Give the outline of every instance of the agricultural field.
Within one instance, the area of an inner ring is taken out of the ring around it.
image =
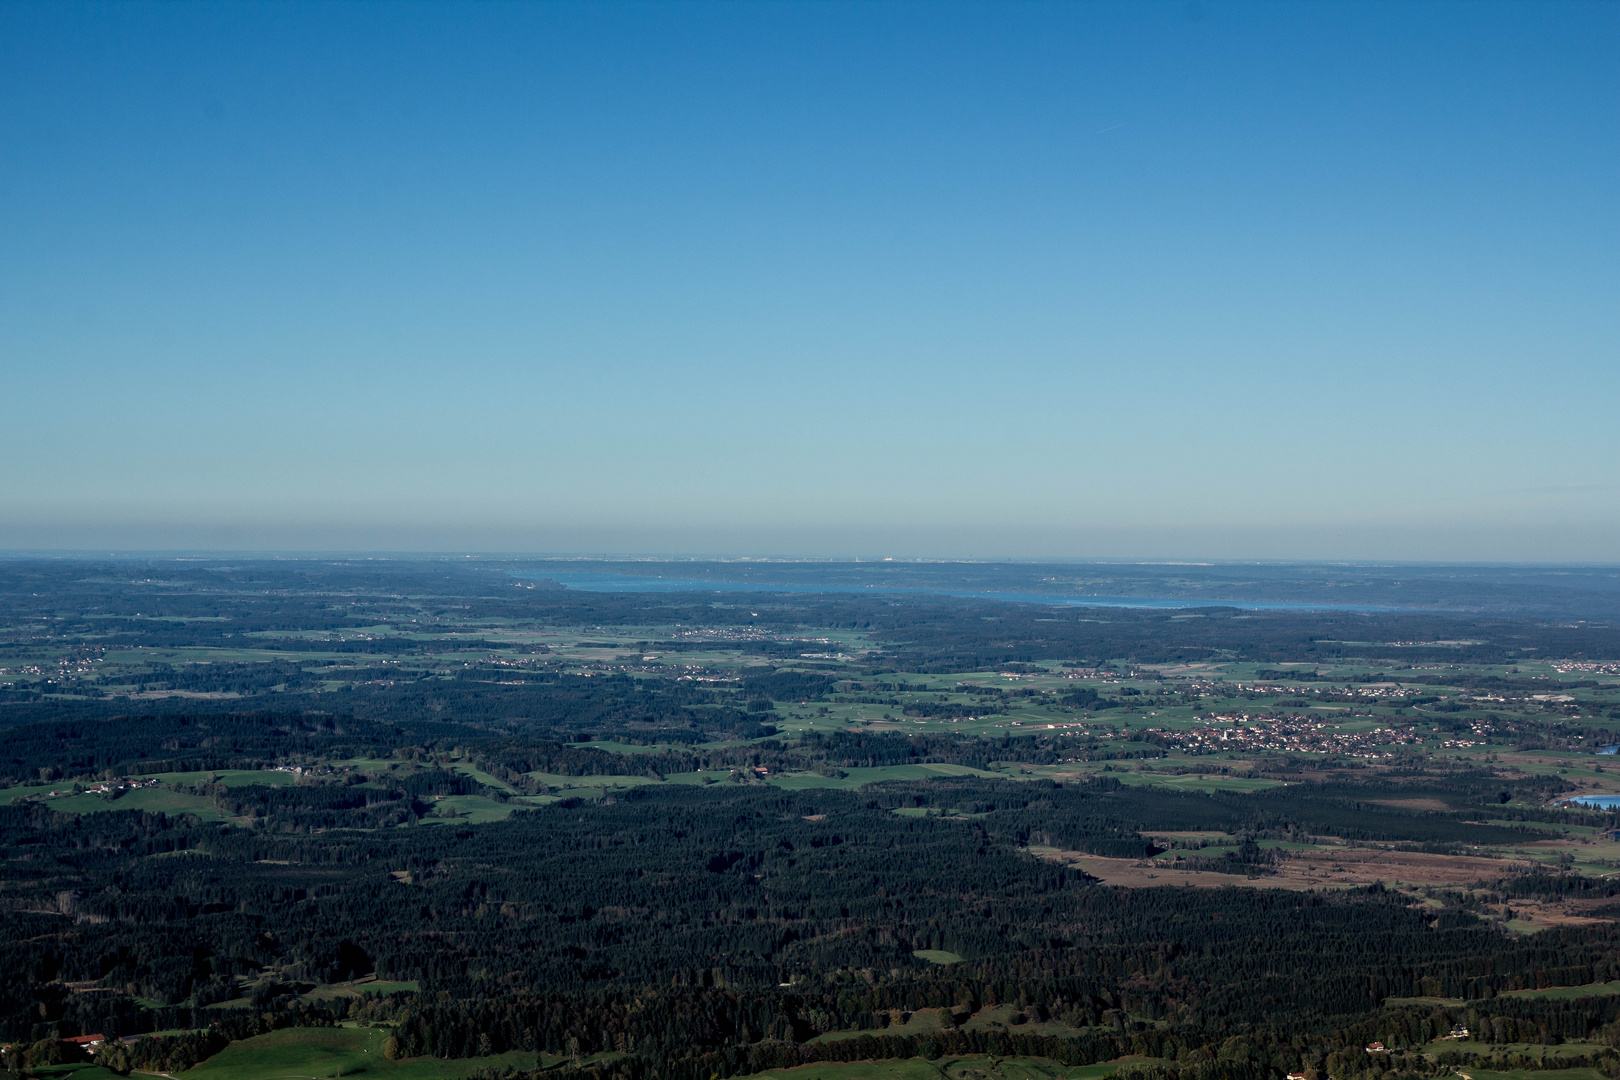
[[[1469,1067],[1465,1069],[1457,1069],[1456,1074],[1467,1080],[1547,1080],[1546,1073],[1541,1070],[1523,1069],[1501,1070],[1492,1070]],[[1578,1067],[1559,1069],[1556,1074],[1559,1080],[1606,1080],[1600,1071],[1592,1068]]]
[[[1065,1066],[1046,1059],[1011,1057],[970,1056],[966,1057],[946,1057],[931,1061],[918,1058],[894,1061],[838,1063],[821,1063],[789,1069],[773,1070],[758,1075],[776,1080],[1102,1080],[1113,1075],[1125,1061],[1083,1066]]]
[[[479,1058],[387,1060],[382,1051],[389,1031],[379,1028],[307,1028],[284,1030],[233,1043],[212,1058],[183,1073],[186,1080],[298,1080],[359,1075],[400,1080],[461,1080],[482,1069],[530,1071],[545,1063],[535,1054],[516,1052]]]
[[[418,982],[386,981],[370,976],[345,982],[319,986],[300,996],[307,1001],[327,1001],[340,998],[357,999],[416,992],[421,988]]]
[[[120,1074],[90,1063],[76,1063],[71,1065],[43,1066],[36,1069],[35,1074],[42,1080],[125,1080]]]
[[[1508,999],[1578,1000],[1583,998],[1620,996],[1620,980],[1599,983],[1531,989],[1507,990],[1497,996]],[[1425,1003],[1441,1005],[1462,1005],[1462,999],[1446,999],[1434,997],[1412,997],[1408,998],[1390,998],[1386,1001],[1391,1004],[1406,1004]],[[1442,1044],[1436,1043],[1434,1049],[1444,1048]]]

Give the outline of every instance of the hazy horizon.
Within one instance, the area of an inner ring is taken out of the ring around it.
[[[1534,529],[1488,531],[1464,528],[1399,534],[1369,526],[1310,529],[1218,529],[1190,527],[1101,531],[1054,539],[1051,530],[939,530],[759,530],[743,526],[678,532],[630,528],[559,531],[517,528],[452,530],[411,525],[346,527],[247,523],[132,525],[102,522],[57,526],[7,521],[0,529],[0,554],[66,554],[91,553],[325,556],[375,555],[422,556],[455,555],[578,558],[829,560],[874,559],[967,561],[1082,562],[1175,561],[1393,564],[1618,565],[1612,528],[1601,523],[1582,529],[1565,525],[1556,538]]]
[[[1228,569],[1303,569],[1396,570],[1611,571],[1620,569],[1620,562],[1578,561],[1201,557],[1104,555],[1086,556],[1042,555],[886,555],[870,551],[820,556],[750,552],[479,549],[453,548],[281,548],[18,548],[0,548],[0,560],[21,561],[36,560],[220,562],[249,561],[322,562],[368,561],[387,562],[447,562],[473,560],[477,563],[589,564],[667,566],[884,566],[979,566]]]

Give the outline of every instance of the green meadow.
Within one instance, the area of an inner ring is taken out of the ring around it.
[[[322,985],[303,995],[302,999],[308,1001],[330,1000],[340,998],[360,998],[368,996],[386,996],[393,993],[416,992],[419,988],[419,983],[414,981],[405,981],[393,982],[368,978],[351,982]]]
[[[118,1074],[104,1068],[86,1063],[77,1063],[69,1065],[40,1067],[32,1070],[30,1074],[42,1080],[128,1080]],[[5,1076],[13,1075],[5,1072]]]
[[[548,1063],[534,1053],[514,1052],[490,1057],[448,1060],[429,1058],[389,1061],[382,1052],[389,1030],[381,1028],[290,1028],[230,1044],[220,1053],[183,1074],[186,1080],[310,1080],[359,1074],[389,1080],[459,1080],[482,1068],[530,1070]]]
[[[1467,1077],[1471,1080],[1545,1080],[1549,1074],[1545,1071],[1520,1069],[1504,1071],[1464,1068],[1456,1071],[1458,1075]],[[1583,1067],[1581,1068],[1558,1069],[1555,1074],[1558,1080],[1605,1080],[1604,1075],[1595,1068]]]
[[[1559,1000],[1575,1000],[1583,997],[1612,996],[1620,993],[1620,980],[1610,982],[1527,990],[1509,991],[1499,996],[1510,997],[1529,997]]]
[[[1068,1067],[1045,1058],[968,1056],[930,1061],[919,1058],[899,1060],[821,1063],[759,1073],[758,1077],[773,1080],[1105,1080],[1131,1059],[1093,1065]]]
[[[128,792],[116,799],[107,799],[95,794],[69,795],[51,798],[42,795],[51,788],[40,789],[16,788],[0,791],[0,804],[7,804],[30,795],[41,795],[41,802],[53,810],[64,813],[83,814],[113,811],[134,810],[172,814],[189,813],[208,821],[224,820],[228,816],[216,809],[207,797],[177,793],[161,787],[140,789]]]
[[[520,804],[504,803],[483,796],[466,795],[462,796],[447,796],[434,800],[432,809],[426,817],[422,818],[420,824],[429,825],[442,823],[481,824],[506,819]]]
[[[1497,996],[1516,998],[1544,998],[1556,1000],[1577,1000],[1581,998],[1620,995],[1620,981],[1548,988],[1507,991]],[[1463,999],[1432,997],[1391,997],[1384,1000],[1387,1005],[1428,1004],[1457,1006],[1465,1003]],[[1434,1049],[1442,1048],[1444,1044],[1436,1043]]]
[[[784,773],[768,778],[772,785],[788,790],[802,790],[816,788],[829,788],[850,790],[887,780],[904,780],[929,779],[946,776],[968,776],[1005,779],[1003,775],[960,765],[940,763],[849,768],[841,770],[842,776],[834,777],[811,773]]]

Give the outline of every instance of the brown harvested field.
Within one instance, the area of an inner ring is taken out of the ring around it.
[[[1534,932],[1555,926],[1574,925],[1587,925],[1613,921],[1612,919],[1591,917],[1587,912],[1594,908],[1607,905],[1610,901],[1569,902],[1545,903],[1538,901],[1515,900],[1512,905],[1515,917],[1509,928],[1523,932]]]
[[[1188,663],[1182,664],[1171,663],[1167,664],[1148,664],[1140,665],[1147,670],[1154,670],[1166,675],[1187,674],[1205,674],[1219,666],[1213,663]]]
[[[1033,854],[1077,867],[1106,884],[1131,888],[1182,886],[1202,888],[1236,887],[1303,891],[1361,887],[1377,883],[1405,891],[1428,885],[1464,887],[1525,872],[1526,864],[1511,860],[1387,851],[1378,848],[1347,848],[1284,855],[1275,875],[1253,878],[1237,875],[1179,869],[1159,861],[1105,858],[1078,852],[1031,848]],[[1560,925],[1585,925],[1614,920],[1591,915],[1592,910],[1612,904],[1611,900],[1545,902],[1518,899],[1511,902],[1512,919],[1505,924],[1515,932],[1530,933]],[[1506,907],[1491,909],[1487,917],[1508,920]]]
[[[1208,888],[1235,886],[1258,888],[1310,889],[1318,886],[1290,881],[1279,876],[1251,879],[1238,875],[1179,870],[1147,860],[1116,859],[1089,855],[1083,853],[1030,848],[1038,856],[1073,865],[1107,884],[1132,888],[1170,886],[1188,886]]]
[[[1239,875],[1181,870],[1157,860],[1111,859],[1078,852],[1031,848],[1035,854],[1078,867],[1107,883],[1131,887],[1173,885],[1216,887],[1231,885],[1258,888],[1302,889],[1360,887],[1380,882],[1388,886],[1421,884],[1465,886],[1478,881],[1496,879],[1524,872],[1525,864],[1508,860],[1390,851],[1377,848],[1347,847],[1283,855],[1278,864],[1276,874],[1252,879]]]
[[[1440,800],[1432,798],[1411,798],[1409,799],[1369,799],[1365,801],[1392,808],[1429,811],[1447,811],[1452,808]]]

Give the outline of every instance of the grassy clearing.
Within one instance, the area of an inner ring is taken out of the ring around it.
[[[1560,1000],[1572,1000],[1584,997],[1620,995],[1620,981],[1611,981],[1603,983],[1587,984],[1579,986],[1559,987],[1513,991],[1507,991],[1500,995],[1506,997],[1530,997]]]
[[[1585,983],[1580,986],[1550,986],[1544,989],[1509,989],[1500,993],[1497,997],[1549,997],[1555,1001],[1575,1001],[1581,997],[1610,997],[1620,993],[1620,979],[1611,983]],[[1458,997],[1385,997],[1382,1003],[1391,1006],[1462,1006],[1469,1003]],[[1435,1043],[1438,1049],[1441,1044]]]
[[[204,1011],[213,1012],[231,1012],[251,1009],[254,1005],[250,998],[242,997],[221,1002],[217,1002],[204,1006]]]
[[[1591,836],[1603,831],[1598,826],[1553,822],[1543,822],[1539,821],[1534,823],[1534,827],[1541,830],[1562,832],[1572,836]],[[1510,828],[1518,828],[1524,826],[1526,822],[1501,819],[1487,819],[1486,824],[1495,825]]]
[[[1084,1030],[1071,1027],[1055,1020],[1043,1022],[1032,1020],[1026,1016],[1018,1023],[1013,1022],[1022,1012],[1014,1005],[1000,1005],[983,1008],[960,1025],[962,1030],[972,1032],[997,1031],[1064,1038],[1072,1038],[1082,1034]]]
[[[156,779],[165,784],[178,783],[193,785],[201,783],[216,782],[229,788],[247,785],[268,786],[290,786],[298,783],[298,777],[289,771],[268,770],[223,770],[207,772],[188,772],[153,774],[147,778]]]
[[[528,776],[551,787],[567,791],[613,789],[619,789],[661,783],[657,778],[633,775],[612,775],[574,776],[536,772],[531,772]]]
[[[1014,1057],[1003,1058],[987,1057],[970,1057],[941,1061],[941,1070],[949,1080],[1069,1080],[1083,1075],[1089,1080],[1097,1080],[1110,1075],[1119,1068],[1117,1063],[1082,1067],[1066,1067],[1049,1059]]]
[[[1113,1075],[1126,1062],[1116,1061],[1076,1067],[1071,1068],[1067,1074],[1067,1080],[1100,1080]]]
[[[1449,1048],[1465,1053],[1487,1055],[1496,1052],[1518,1054],[1530,1057],[1553,1059],[1562,1057],[1587,1056],[1601,1049],[1600,1044],[1576,1043],[1552,1045],[1520,1043],[1497,1044],[1468,1040],[1458,1041],[1438,1040],[1421,1048],[1422,1052],[1431,1054],[1441,1052]]]
[[[1172,862],[1179,858],[1191,857],[1209,859],[1218,859],[1230,854],[1237,854],[1241,849],[1235,845],[1216,846],[1211,845],[1196,849],[1170,849],[1160,853],[1154,858],[1160,861]]]
[[[1519,998],[1545,998],[1557,1000],[1573,1000],[1588,997],[1620,995],[1620,981],[1584,985],[1510,991],[1506,991],[1497,996]],[[1465,1004],[1465,999],[1434,997],[1390,997],[1385,999],[1385,1006],[1426,1004],[1453,1007]],[[1446,1043],[1434,1043],[1434,1049],[1440,1049],[1447,1045],[1458,1046],[1475,1044]]]
[[[1071,1038],[1083,1033],[1081,1029],[1072,1028],[1057,1021],[1035,1022],[1025,1019],[1020,1023],[1012,1023],[1020,1011],[1012,1004],[985,1008],[956,1025],[963,1031],[978,1032],[996,1031],[1067,1038]],[[811,1042],[831,1042],[860,1037],[864,1035],[922,1037],[935,1034],[944,1029],[941,1019],[942,1009],[925,1008],[907,1015],[904,1023],[893,1023],[884,1028],[832,1031],[815,1037]]]
[[[178,813],[195,813],[209,820],[221,820],[223,816],[214,810],[206,798],[174,793],[165,787],[136,789],[115,800],[107,800],[95,795],[67,795],[50,799],[49,792],[69,790],[71,783],[59,782],[55,784],[29,784],[0,789],[0,806],[29,797],[38,797],[54,810],[78,814],[112,810],[134,809]],[[217,782],[227,787],[237,787],[245,785],[288,786],[297,783],[297,777],[290,773],[272,770],[223,770],[215,772],[191,772],[148,774],[130,778],[139,780],[156,779],[162,786],[177,783],[188,785]]]
[[[811,773],[786,773],[771,777],[768,783],[787,790],[801,790],[817,788],[829,788],[851,790],[882,781],[906,779],[928,779],[945,776],[968,776],[1005,779],[1003,775],[960,765],[938,763],[930,764],[846,768],[842,777],[832,777]]]
[[[668,774],[665,779],[667,783],[676,784],[699,785],[724,784],[737,782],[729,770],[716,769],[687,773],[676,773]]]
[[[479,769],[470,763],[457,762],[450,765],[451,769],[469,776],[479,783],[498,791],[513,794],[517,793],[510,785]]]
[[[576,744],[579,749],[594,749],[609,753],[628,755],[653,755],[673,749],[682,749],[672,744],[641,745],[623,743],[610,740],[601,740],[583,744]]]
[[[448,824],[477,824],[505,820],[518,807],[510,803],[504,803],[482,796],[468,795],[464,796],[448,796],[435,800],[430,814],[421,820],[421,825]]]
[[[183,1074],[189,1080],[311,1080],[359,1073],[391,1080],[460,1080],[478,1069],[510,1067],[529,1071],[540,1065],[539,1054],[516,1052],[482,1058],[450,1060],[422,1058],[391,1062],[381,1052],[389,1031],[381,1028],[306,1028],[288,1029],[231,1044],[219,1054]]]
[[[416,981],[402,982],[387,982],[370,978],[348,982],[321,986],[301,996],[302,1000],[311,1001],[330,1000],[340,998],[358,998],[368,996],[385,996],[393,993],[418,991],[419,985]]]
[[[963,962],[966,958],[951,951],[937,950],[914,950],[912,956],[936,964],[945,965]]]
[[[938,1065],[919,1058],[903,1060],[837,1063],[821,1063],[780,1070],[771,1070],[757,1075],[760,1079],[779,1080],[940,1080],[944,1074]]]
[[[1519,1070],[1499,1071],[1465,1068],[1457,1071],[1473,1080],[1548,1080],[1546,1071]],[[1602,1073],[1592,1068],[1557,1069],[1556,1080],[1605,1080]]]
[[[208,798],[172,792],[164,788],[146,788],[130,791],[114,801],[92,794],[73,795],[42,799],[43,804],[56,812],[78,814],[131,810],[177,814],[190,813],[205,821],[224,821],[227,816],[213,806]],[[9,803],[26,794],[25,789],[11,789],[0,793],[0,803]]]
[[[1282,786],[1282,782],[1270,779],[1207,775],[1162,775],[1151,773],[1121,773],[1115,773],[1122,783],[1159,786],[1177,790],[1188,790],[1209,793],[1218,791],[1227,792],[1251,792]]]
[[[868,1035],[908,1036],[914,1037],[936,1034],[943,1028],[939,1020],[940,1008],[927,1008],[911,1013],[903,1023],[892,1023],[887,1028],[831,1031],[817,1036],[810,1041],[814,1043],[838,1041]]]
[[[369,1072],[388,1063],[381,1052],[388,1035],[384,1029],[288,1029],[232,1043],[217,1055],[188,1071],[185,1075],[203,1080],[270,1080],[277,1077],[320,1077],[337,1076],[365,1069]]]
[[[85,1063],[75,1063],[68,1065],[39,1067],[31,1070],[31,1074],[44,1080],[128,1080],[119,1075],[101,1067]]]
[[[778,1080],[1102,1080],[1113,1075],[1121,1065],[1133,1059],[1083,1066],[1067,1067],[1046,1058],[969,1056],[928,1061],[920,1058],[859,1062],[821,1063],[757,1074],[761,1079]],[[1569,1080],[1590,1080],[1573,1077]]]

